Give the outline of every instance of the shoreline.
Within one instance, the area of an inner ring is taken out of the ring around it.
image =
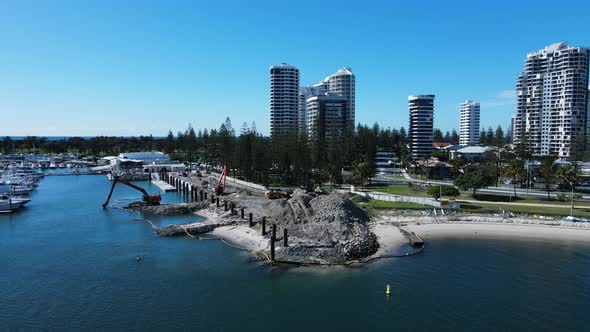
[[[521,218],[516,223],[511,219],[507,219],[509,222],[492,219],[478,220],[465,220],[465,216],[459,220],[412,222],[405,221],[401,227],[422,237],[426,242],[439,239],[456,239],[460,240],[485,239],[502,241],[507,240],[543,241],[577,243],[590,243],[590,223],[575,227],[564,225],[535,223]],[[318,264],[328,266],[345,266],[351,264],[367,264],[379,259],[405,256],[409,245],[407,237],[400,231],[399,222],[395,218],[380,216],[369,225],[370,230],[376,235],[380,246],[377,252],[361,260],[344,264]],[[237,249],[247,251],[254,255],[264,259],[264,253],[269,250],[270,245],[269,240],[263,236],[257,231],[244,225],[236,224],[232,225],[222,225],[206,233],[223,241],[228,245]],[[204,219],[196,224],[203,222],[216,223],[224,218],[210,211],[195,213]],[[317,265],[309,263],[300,265]],[[410,250],[409,257],[413,254]]]
[[[519,224],[495,222],[446,222],[448,223],[408,224],[406,228],[418,234],[426,240],[455,238],[456,239],[480,239],[482,238],[496,240],[517,239],[539,241],[564,241],[573,242],[590,243],[590,229],[580,227],[576,228],[572,227],[544,225],[540,224]]]

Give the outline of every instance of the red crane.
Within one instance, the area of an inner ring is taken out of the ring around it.
[[[217,185],[215,189],[215,191],[216,195],[220,196],[223,195],[225,188],[226,184],[227,170],[227,166],[224,166],[222,172],[219,177]]]

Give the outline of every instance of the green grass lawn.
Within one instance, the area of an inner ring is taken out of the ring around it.
[[[488,202],[496,202],[500,203],[504,202],[521,203],[547,204],[554,205],[561,205],[569,207],[571,203],[568,201],[561,201],[554,198],[549,200],[545,197],[532,197],[518,196],[517,198],[510,196],[512,195],[504,194],[505,195],[499,194],[483,193],[481,194],[477,194],[475,199],[478,200]],[[461,196],[457,197],[457,200],[465,199],[466,200],[475,200],[471,194],[472,193],[463,192]],[[590,206],[590,201],[580,200],[574,200],[575,205],[585,205]]]
[[[519,196],[515,198],[508,194],[477,193],[476,198],[473,197],[471,192],[464,191],[460,196],[456,197],[457,200],[478,200],[486,202],[496,202],[500,203],[504,202],[523,203],[562,205],[565,207],[569,207],[570,203],[569,201],[560,201],[554,198],[548,201],[546,197],[531,197]],[[393,185],[381,186],[374,185],[365,187],[370,190],[397,195],[421,197],[430,197],[426,192],[428,188],[414,184],[411,186],[404,184],[391,184]],[[590,202],[583,200],[575,200],[575,204],[580,205],[585,205],[590,206]],[[443,197],[444,199],[453,197]]]
[[[524,206],[501,204],[502,203],[494,204],[461,203],[461,212],[476,213],[497,213],[502,210],[506,210],[515,213],[534,215],[534,214],[550,216],[566,216],[570,215],[570,210],[568,205],[563,208],[547,207],[536,207]],[[389,202],[373,200],[368,200],[357,195],[352,201],[359,206],[367,209],[370,211],[388,209],[423,210],[431,209],[432,207],[414,203],[396,202]],[[590,218],[590,208],[574,208],[574,215],[579,217]]]
[[[493,212],[497,212],[501,210],[506,210],[515,213],[524,213],[532,215],[535,214],[542,215],[565,216],[570,216],[570,208],[568,207],[561,208],[549,207],[537,207],[512,205],[498,204],[488,204],[466,203],[461,203],[461,210],[467,212],[486,213]],[[579,217],[590,218],[590,208],[574,208],[574,215]]]

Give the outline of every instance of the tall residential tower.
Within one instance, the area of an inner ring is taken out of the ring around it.
[[[410,117],[409,128],[409,147],[412,158],[420,158],[427,157],[433,150],[433,121],[434,103],[435,95],[415,95],[413,96],[409,96],[409,113]]]
[[[270,67],[270,130],[271,138],[280,135],[296,135],[298,127],[298,117],[299,71],[296,67],[284,63],[280,65]]]
[[[327,77],[319,83],[310,86],[300,87],[299,93],[298,128],[300,135],[306,135],[310,136],[314,134],[314,130],[318,129],[325,133],[326,138],[332,134],[332,128],[323,128],[324,123],[330,127],[330,123],[323,122],[318,116],[324,116],[316,109],[321,105],[326,105],[330,108],[337,104],[345,107],[343,112],[331,110],[327,110],[328,117],[339,117],[333,119],[340,129],[341,124],[344,130],[348,124],[354,126],[355,122],[355,77],[350,68],[344,66],[334,74]],[[309,109],[310,105],[316,107],[313,112]],[[339,129],[336,132],[341,135],[344,131]],[[309,103],[310,99],[313,99],[313,103]],[[319,96],[323,98],[315,98]]]
[[[355,76],[352,72],[351,68],[347,67],[343,67],[334,74],[326,78],[322,83],[327,83],[329,92],[346,98],[347,102],[346,117],[348,122],[354,126],[355,122]]]
[[[513,138],[514,143],[525,143],[534,155],[546,155],[553,154],[561,158],[570,158],[572,144],[577,144],[586,140],[588,103],[588,77],[590,50],[586,48],[571,47],[566,43],[562,42],[553,44],[539,51],[528,54],[525,63],[524,72],[518,76],[516,85],[517,101]]]
[[[347,98],[335,94],[327,93],[328,94],[312,96],[307,99],[308,123],[308,133],[313,134],[316,130],[320,139],[327,141],[339,140],[343,135],[346,124],[346,114],[348,102]]]
[[[480,103],[468,100],[461,104],[460,113],[460,136],[459,145],[475,145],[479,144],[480,116]]]

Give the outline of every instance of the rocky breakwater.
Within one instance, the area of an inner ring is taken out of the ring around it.
[[[303,264],[347,264],[353,262],[360,262],[376,253],[380,247],[378,239],[369,226],[369,218],[365,211],[337,192],[322,195],[296,190],[290,198],[268,199],[263,195],[234,188],[233,192],[220,197],[220,206],[206,202],[149,207],[143,206],[135,208],[142,213],[173,214],[189,211],[199,211],[199,215],[205,217],[204,221],[188,224],[172,225],[156,229],[156,233],[161,236],[196,236],[200,234],[209,233],[222,238],[236,247],[256,253],[264,253],[263,257],[271,257],[272,226],[276,225],[275,254],[275,262]],[[253,226],[249,225],[248,213],[253,213]],[[243,207],[247,214],[242,219],[240,211]],[[284,230],[287,230],[287,246],[284,242]],[[264,233],[262,219],[266,220]]]
[[[143,214],[147,214],[163,216],[167,216],[184,215],[194,213],[208,206],[208,202],[204,201],[189,203],[171,204],[165,204],[155,205],[151,206],[142,204],[141,202],[137,202],[131,203],[123,208],[139,212]]]
[[[276,243],[276,260],[293,263],[312,264],[343,264],[361,260],[374,254],[379,248],[379,243],[377,237],[368,227],[369,218],[365,211],[340,194],[335,192],[327,195],[317,195],[306,193],[301,190],[296,190],[290,199],[273,200],[268,207],[268,216],[269,224],[273,223],[277,225],[277,237],[281,240],[284,228],[288,230],[288,246],[283,246],[282,240]]]

